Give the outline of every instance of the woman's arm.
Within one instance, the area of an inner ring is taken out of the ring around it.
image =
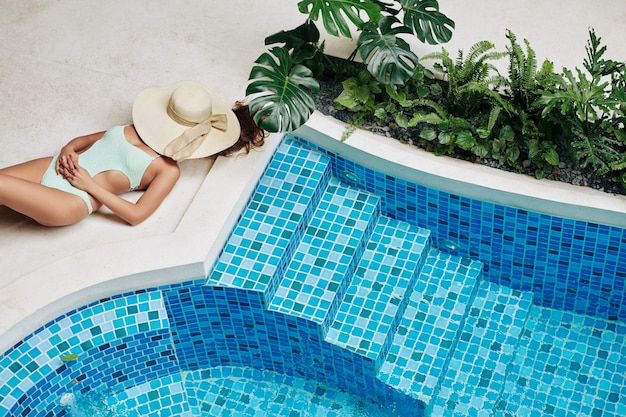
[[[57,174],[61,174],[62,167],[71,171],[77,169],[73,161],[78,161],[78,154],[83,152],[93,145],[97,140],[101,139],[105,132],[105,131],[100,132],[74,138],[63,147],[61,149],[56,168]]]
[[[91,195],[118,216],[131,225],[139,224],[153,214],[173,188],[180,175],[180,171],[178,165],[173,161],[162,157],[160,162],[162,163],[150,184],[136,203],[129,202],[104,188],[93,179],[86,170],[81,167],[74,161],[76,168],[73,172],[67,172],[68,180],[72,185],[85,191]]]

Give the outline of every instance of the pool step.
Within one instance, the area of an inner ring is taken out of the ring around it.
[[[380,199],[372,194],[342,184],[336,179],[332,177],[313,215],[276,291],[268,306],[269,310],[307,319],[321,325],[323,332],[327,329],[341,300],[346,289],[350,283],[359,258],[364,251],[364,247],[380,213]]]
[[[326,335],[327,341],[371,359],[379,367],[387,352],[399,319],[407,303],[419,271],[424,262],[430,246],[430,232],[387,217],[380,217],[357,267],[351,283],[345,294],[337,313]]]
[[[482,263],[435,250],[431,250],[417,279],[407,307],[396,331],[388,354],[379,372],[379,378],[388,384],[421,400],[426,404],[430,404],[437,392],[441,377],[445,373],[448,361],[453,351],[468,308],[473,298],[482,270]]]
[[[207,284],[225,286],[264,292],[266,302],[273,294],[294,248],[299,242],[313,212],[330,178],[329,159],[320,154],[313,152],[291,140],[287,140],[279,147],[229,238],[217,262],[208,276]]]
[[[232,287],[261,292],[267,310],[308,320],[318,325],[320,334],[326,341],[366,358],[370,372],[386,384],[421,401],[433,415],[471,415],[493,409],[504,388],[505,373],[513,357],[531,302],[530,295],[481,281],[482,263],[431,248],[430,231],[382,216],[380,198],[331,177],[328,158],[289,139],[280,146],[207,280],[207,285]]]
[[[532,303],[532,293],[519,291],[487,282],[482,282],[468,312],[456,346],[450,360],[437,397],[432,406],[432,415],[459,416],[472,416],[491,415],[489,410],[493,410],[504,388],[506,376],[516,352]]]

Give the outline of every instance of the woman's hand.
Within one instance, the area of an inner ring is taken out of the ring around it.
[[[62,175],[66,178],[68,177],[63,172],[72,172],[76,170],[78,162],[78,154],[74,150],[74,149],[68,146],[62,148],[56,163],[56,170],[57,174]]]
[[[73,167],[73,169],[61,168],[61,174],[75,187],[81,190],[88,192],[90,188],[95,182],[91,176],[88,171],[83,168],[78,164],[77,158],[75,155],[74,157],[70,155],[68,159],[69,163],[68,165]]]

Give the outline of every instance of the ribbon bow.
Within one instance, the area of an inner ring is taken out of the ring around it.
[[[171,158],[177,161],[188,158],[200,147],[203,141],[209,134],[213,128],[217,129],[223,132],[227,130],[228,123],[226,114],[213,114],[194,126],[189,128],[176,138],[171,141],[165,148],[162,154]]]

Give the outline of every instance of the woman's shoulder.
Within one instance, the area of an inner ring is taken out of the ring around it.
[[[176,174],[177,176],[180,172],[180,168],[177,162],[168,157],[160,156],[154,159],[155,164],[159,170],[159,171],[164,173],[168,175]]]
[[[170,159],[165,157],[158,157],[153,160],[148,169],[148,174],[150,178],[146,189],[155,182],[162,184],[170,184],[171,187],[177,182],[180,177],[180,169],[177,163]]]

